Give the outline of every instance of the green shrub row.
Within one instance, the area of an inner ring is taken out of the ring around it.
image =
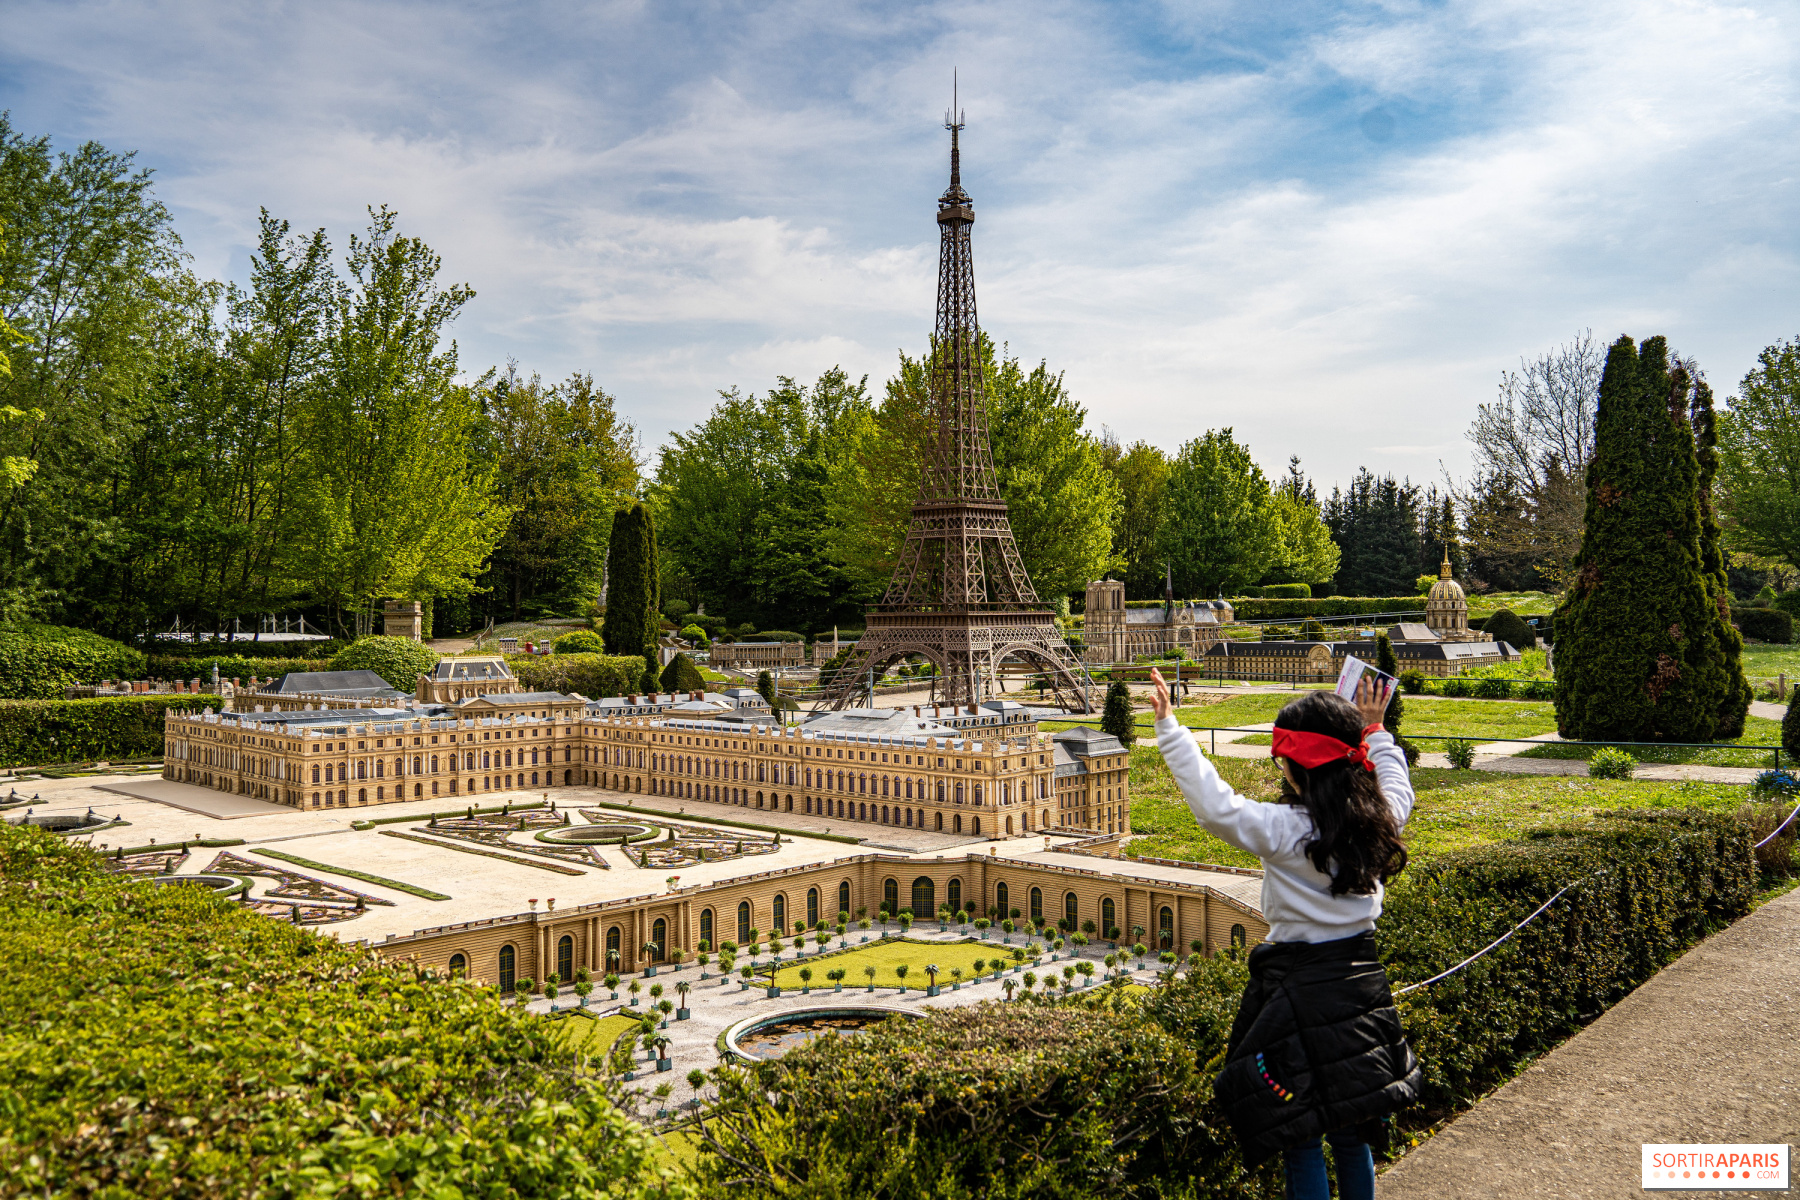
[[[1511,699],[1550,701],[1554,699],[1554,684],[1552,680],[1515,679],[1453,676],[1441,679],[1427,676],[1419,670],[1407,670],[1400,675],[1402,689],[1409,694],[1425,694],[1452,698]]]
[[[1311,585],[1302,583],[1290,583],[1258,586],[1246,586],[1240,590],[1240,596],[1246,598],[1292,599],[1309,599],[1313,595]]]
[[[67,688],[106,679],[142,679],[145,671],[145,655],[129,646],[84,630],[49,625],[17,624],[0,628],[0,699],[60,699]]]
[[[241,679],[278,677],[290,672],[317,672],[329,669],[329,663],[318,659],[222,656],[195,658],[152,655],[148,657],[146,678],[164,680],[189,680],[197,677],[209,684],[215,664],[221,679]]]
[[[1334,596],[1321,599],[1284,598],[1278,599],[1246,599],[1234,603],[1235,620],[1303,620],[1310,617],[1315,618],[1401,612],[1423,612],[1423,599],[1417,596],[1383,597],[1348,597]]]
[[[645,658],[638,656],[611,656],[595,653],[558,653],[546,656],[520,655],[507,657],[508,664],[526,690],[579,694],[590,699],[628,694],[638,691],[644,669]]]
[[[1729,617],[1745,637],[1776,644],[1791,644],[1793,640],[1794,618],[1787,612],[1777,609],[1733,608]]]
[[[137,758],[159,758],[163,755],[165,714],[171,710],[218,709],[223,706],[218,696],[200,695],[146,695],[70,700],[30,700],[0,701],[0,766],[9,767],[69,762],[116,761]]]
[[[186,643],[151,641],[144,648],[152,659],[208,659],[216,657],[294,659],[310,660],[315,664],[308,669],[319,670],[318,660],[329,660],[352,643],[346,640],[332,639],[314,642],[269,642],[253,641],[245,636],[240,639],[227,642],[209,641]]]
[[[692,1188],[655,1162],[648,1137],[612,1104],[607,1085],[574,1071],[550,1024],[503,1007],[487,989],[438,980],[285,922],[260,917],[197,888],[159,888],[106,872],[94,854],[34,829],[0,828],[0,1005],[9,1016],[0,1034],[0,1193],[37,1196],[156,1197],[494,1196],[623,1200],[691,1197]]]
[[[703,1123],[698,1170],[704,1182],[777,1185],[804,1195],[1153,1197],[1190,1196],[1269,1200],[1282,1194],[1278,1166],[1246,1172],[1211,1091],[1248,973],[1235,954],[1202,961],[1137,1000],[1107,986],[1052,1007],[1038,1000],[957,1008],[877,1027],[858,1039],[818,1039],[772,1063],[725,1069]],[[1428,1091],[1421,1106],[1398,1115],[1402,1127],[1422,1128],[1477,1099],[1604,1010],[1709,932],[1747,911],[1757,882],[1747,823],[1730,816],[1666,810],[1620,813],[1513,842],[1440,856],[1410,865],[1389,892],[1377,942],[1396,989],[1444,971],[1502,935],[1568,883],[1579,883],[1531,924],[1465,970],[1397,1001],[1407,1032],[1424,1065]]]

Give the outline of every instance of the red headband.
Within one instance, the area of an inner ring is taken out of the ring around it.
[[[1329,735],[1289,729],[1275,726],[1270,755],[1290,759],[1309,770],[1345,758],[1371,772],[1375,769],[1362,744],[1352,745]]]

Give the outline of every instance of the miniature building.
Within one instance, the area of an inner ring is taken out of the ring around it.
[[[480,696],[506,695],[519,692],[523,689],[501,656],[470,656],[442,658],[429,674],[419,675],[416,696],[419,703],[436,704],[449,704]]]
[[[1074,827],[1104,833],[1129,834],[1128,773],[1128,752],[1114,735],[1087,728],[1076,728],[1054,734],[1055,755],[1054,784],[1057,804],[1056,823],[1062,827]]]
[[[1286,682],[1331,682],[1337,678],[1346,657],[1353,656],[1372,662],[1376,644],[1366,641],[1310,642],[1279,641],[1253,642],[1222,641],[1210,647],[1200,662],[1204,674],[1223,679],[1265,679]],[[1515,659],[1516,653],[1508,644],[1489,641],[1433,641],[1390,641],[1401,671],[1416,669],[1436,678],[1457,675],[1469,668],[1497,664]]]
[[[1442,641],[1465,642],[1485,640],[1485,635],[1468,628],[1468,605],[1464,591],[1451,577],[1451,566],[1446,548],[1438,582],[1432,586],[1426,602],[1426,624]]]
[[[1223,599],[1208,601],[1171,601],[1159,606],[1129,606],[1124,599],[1124,584],[1118,580],[1104,579],[1087,584],[1083,639],[1083,661],[1094,665],[1131,661],[1137,656],[1156,656],[1181,647],[1196,659],[1221,638],[1220,628],[1233,620],[1233,608]]]
[[[384,602],[382,613],[383,621],[383,631],[386,636],[405,637],[415,641],[422,641],[423,619],[423,605],[417,601],[390,600]]]
[[[289,711],[326,708],[353,709],[388,709],[404,707],[409,697],[372,671],[350,671],[291,672],[261,685],[236,691],[233,701],[234,708],[244,712],[260,710]]]
[[[708,663],[716,667],[752,670],[804,666],[805,645],[798,641],[714,641],[708,652]]]

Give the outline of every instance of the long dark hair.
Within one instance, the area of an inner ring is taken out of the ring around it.
[[[1299,790],[1283,783],[1283,801],[1305,808],[1311,817],[1317,837],[1306,846],[1306,854],[1320,872],[1332,876],[1331,894],[1372,894],[1377,878],[1384,883],[1403,869],[1409,859],[1393,812],[1382,794],[1375,774],[1344,759],[1308,769],[1290,759],[1288,764]],[[1362,719],[1358,708],[1331,692],[1318,690],[1293,701],[1282,708],[1273,723],[1280,728],[1328,735],[1354,746],[1361,740]]]

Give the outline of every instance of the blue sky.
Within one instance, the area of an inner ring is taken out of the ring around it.
[[[259,205],[342,246],[370,204],[389,204],[478,295],[455,328],[470,371],[512,358],[550,378],[588,369],[639,427],[647,450],[704,415],[719,388],[764,389],[778,373],[810,378],[835,363],[878,384],[930,331],[951,69],[960,69],[982,326],[1023,357],[1061,369],[1095,425],[1166,446],[1229,425],[1273,474],[1293,452],[1327,484],[1364,465],[1424,479],[1466,468],[1463,432],[1506,368],[1588,327],[1600,338],[1665,333],[1728,395],[1764,345],[1800,333],[1796,7],[1791,4],[1630,3],[1106,4],[1056,2],[661,4],[10,3],[0,53],[0,103],[21,131],[139,151],[202,274],[243,280]]]

